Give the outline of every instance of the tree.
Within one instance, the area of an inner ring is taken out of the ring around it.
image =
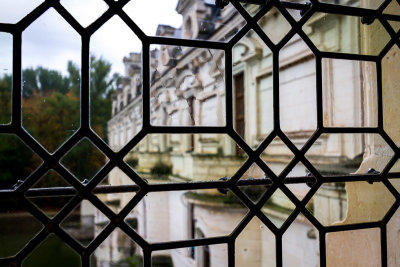
[[[70,77],[63,77],[61,73],[57,71],[47,69],[39,66],[36,69],[30,68],[23,70],[23,97],[30,97],[35,90],[43,94],[49,94],[55,91],[65,94],[69,92],[70,88],[69,89],[70,81]]]
[[[50,152],[54,151],[79,128],[80,120],[80,68],[72,62],[68,62],[68,73],[65,77],[59,72],[41,67],[23,69],[23,80],[22,117],[23,127]],[[111,75],[111,64],[101,58],[91,57],[90,75],[91,119],[91,126],[102,138],[106,138],[106,130],[107,122],[111,116],[111,102],[110,95],[121,81],[120,75],[116,74]],[[15,184],[17,179],[23,179],[37,167],[38,161],[37,156],[21,141],[15,136],[0,134],[0,166],[4,171],[1,176],[0,183],[9,186]],[[63,161],[76,177],[82,179],[90,179],[102,166],[107,158],[94,146],[87,139],[85,142],[81,142],[68,152]],[[0,123],[9,123],[11,116],[11,75],[5,75],[0,80]],[[41,182],[47,186],[56,185],[64,186],[56,176],[52,174]]]
[[[11,84],[12,80],[11,75],[4,75],[2,79],[0,79],[0,124],[6,124],[10,123],[11,119]]]
[[[90,91],[91,109],[90,107],[91,125],[92,128],[102,139],[107,140],[107,122],[111,117],[111,108],[112,104],[111,99],[111,95],[122,82],[121,76],[117,73],[111,74],[111,63],[101,58],[97,59],[95,56],[91,56],[90,61]],[[68,70],[70,81],[70,86],[73,92],[77,95],[79,94],[80,82],[80,75],[79,68],[71,62],[68,62]]]

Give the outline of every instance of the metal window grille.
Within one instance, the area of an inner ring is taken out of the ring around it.
[[[224,43],[216,41],[183,39],[146,36],[143,32],[125,13],[122,8],[130,1],[104,0],[109,7],[105,13],[87,28],[83,28],[57,0],[47,0],[15,24],[0,24],[0,31],[13,34],[13,69],[12,124],[0,126],[0,133],[13,133],[23,140],[43,160],[43,164],[21,184],[16,185],[13,189],[0,191],[0,200],[15,200],[45,226],[15,257],[0,258],[0,266],[20,266],[25,257],[39,245],[50,233],[54,233],[80,255],[82,266],[90,266],[90,256],[117,226],[143,249],[144,259],[144,266],[151,266],[151,256],[155,251],[187,247],[205,246],[216,244],[228,244],[228,266],[235,266],[235,240],[250,220],[256,216],[272,230],[276,238],[276,266],[282,266],[282,236],[298,214],[302,213],[318,230],[320,255],[320,266],[326,266],[326,233],[371,228],[379,228],[381,233],[381,266],[387,266],[387,246],[386,225],[400,205],[400,195],[387,179],[394,175],[388,173],[400,155],[399,149],[383,128],[381,60],[393,45],[400,46],[400,32],[396,33],[389,25],[388,20],[400,21],[400,16],[384,14],[383,11],[391,1],[386,0],[375,10],[323,3],[316,0],[303,4],[273,0],[269,1],[248,1],[262,6],[254,17],[249,15],[238,1],[230,1],[246,21],[246,25],[228,42]],[[81,119],[80,128],[53,154],[47,152],[21,125],[21,69],[21,52],[22,32],[43,13],[52,7],[81,35],[82,46],[81,57],[82,62],[81,75]],[[143,99],[143,126],[141,131],[126,145],[118,152],[114,152],[90,129],[89,41],[92,34],[114,15],[121,17],[142,42]],[[226,109],[226,127],[205,127],[155,126],[150,124],[150,48],[152,44],[189,46],[199,48],[219,49],[225,51]],[[147,193],[163,191],[209,189],[230,190],[248,207],[249,211],[237,228],[228,236],[158,243],[149,243],[129,226],[124,219],[128,214]],[[123,159],[146,135],[153,133],[226,133],[248,154],[248,159],[231,179],[216,181],[167,184],[148,184],[129,167]],[[273,53],[273,71],[274,130],[261,144],[256,150],[252,149],[234,129],[234,122],[232,68],[232,47],[251,29],[257,32]],[[358,60],[375,62],[378,80],[378,127],[324,127],[323,122],[322,97],[322,77],[321,62],[323,58]],[[315,54],[316,74],[316,105],[318,126],[316,131],[301,149],[297,148],[283,132],[280,127],[279,106],[279,71],[278,55],[280,50],[295,34],[299,35]],[[330,182],[349,182],[351,181],[382,182],[395,197],[396,201],[389,211],[381,221],[337,226],[324,226],[304,207],[321,185]],[[385,169],[380,173],[331,177],[323,177],[304,155],[323,133],[374,133],[380,135],[396,153]],[[379,54],[374,56],[319,51],[301,28],[315,12],[359,16],[365,24],[378,19],[389,34],[391,39]],[[84,247],[65,232],[59,225],[64,219],[83,199],[87,199],[111,221],[88,247]],[[84,137],[88,138],[109,158],[109,162],[87,183],[79,183],[60,162],[61,158]],[[275,227],[260,210],[261,206],[278,188],[283,191],[296,206],[294,211],[279,229]],[[295,156],[279,176],[275,175],[259,157],[262,152],[277,135],[282,140]],[[277,44],[273,44],[256,22],[273,7],[276,7],[291,25],[291,31]],[[49,218],[25,197],[42,195],[51,196],[74,195],[71,201],[53,218]],[[116,215],[93,193],[129,192],[137,192],[134,198]],[[32,185],[50,169],[54,169],[64,177],[74,188],[31,189]],[[118,167],[134,181],[137,185],[124,185],[116,187],[98,185],[114,167]],[[239,190],[238,185],[250,185],[261,184],[268,185],[269,189],[255,205]],[[255,161],[270,178],[256,181],[238,181],[247,168]],[[312,187],[303,200],[299,200],[284,185],[289,183],[311,183]],[[313,177],[284,178],[298,162],[302,162],[311,172]],[[299,21],[295,21],[285,8],[302,10],[303,16]],[[230,2],[224,1],[216,1],[222,7]]]

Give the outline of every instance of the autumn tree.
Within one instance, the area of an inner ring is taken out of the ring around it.
[[[80,69],[75,63],[68,62],[67,70],[69,74],[63,75],[58,71],[46,69],[42,67],[23,69],[22,108],[22,123],[24,128],[45,148],[52,153],[80,127]],[[100,58],[91,57],[90,75],[91,119],[91,127],[105,140],[107,123],[111,116],[111,102],[110,95],[121,80],[119,75],[111,73],[111,64]],[[79,143],[66,154],[65,161],[67,166],[78,179],[89,178],[103,165],[106,158],[88,141]],[[16,170],[23,174],[32,172],[30,164],[32,156],[22,152],[21,145],[26,147],[24,143],[16,145],[15,141],[0,144],[0,163],[5,169]],[[11,76],[3,76],[0,80],[0,123],[9,123],[11,116]],[[7,184],[13,184],[17,177],[16,173],[10,172],[3,178],[8,180]],[[46,177],[46,184],[57,184],[55,177],[53,183],[51,177]],[[7,161],[6,156],[13,150],[13,156]]]

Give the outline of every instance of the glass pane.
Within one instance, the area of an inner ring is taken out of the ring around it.
[[[324,58],[322,61],[323,92],[324,126],[331,127],[377,127],[377,87],[376,64],[373,62],[367,62]]]
[[[151,45],[151,121],[152,125],[195,126],[223,126],[226,124],[225,104],[225,79],[224,75],[225,63],[225,55],[222,50],[195,48],[177,46]]]
[[[254,217],[246,226],[236,239],[235,244],[235,266],[250,266],[255,267],[272,266],[270,267],[276,266],[276,243],[274,234],[269,230],[267,226],[260,221],[257,217]]]
[[[265,203],[262,208],[263,213],[279,228],[280,228],[293,211],[295,206],[285,194],[278,188],[272,195]]]
[[[400,50],[398,46],[394,45],[382,59],[382,90],[383,112],[383,124],[385,131],[396,144],[398,146],[400,146],[400,137],[398,133],[400,128],[400,121],[396,119],[397,115],[400,111],[400,105],[398,104],[400,100],[400,93],[399,89],[400,81],[400,75],[397,75],[397,70],[400,69],[400,63],[398,59],[398,55],[400,55]]]
[[[21,181],[25,180],[33,171],[37,169],[42,162],[41,158],[25,145],[16,135],[4,134],[0,134],[0,167],[1,171],[0,182],[0,189],[9,189],[16,185]]]
[[[228,135],[222,134],[150,134],[140,141],[140,143],[134,148],[130,152],[125,158],[125,162],[130,163],[132,167],[141,177],[146,179],[150,183],[186,182],[195,181],[217,180],[223,177],[230,177],[234,175],[247,158],[243,151],[236,152],[240,149]]]
[[[13,42],[12,35],[4,32],[0,32],[0,124],[7,124],[11,122],[11,101],[12,87],[12,83],[13,49]]]
[[[141,248],[130,238],[122,231],[118,227],[106,238],[94,252],[91,257],[91,267],[116,266],[122,266],[143,267],[143,253]]]
[[[49,170],[45,175],[40,178],[38,182],[31,187],[34,190],[30,190],[24,194],[28,199],[38,207],[50,218],[52,218],[57,215],[60,210],[73,198],[77,191],[67,182],[54,170]],[[37,192],[41,189],[46,190],[54,189],[62,187],[71,187],[70,193],[63,195],[53,196],[45,195],[47,194],[41,195]]]
[[[294,157],[294,156],[292,152],[279,137],[275,137],[274,139],[263,152],[261,155],[261,157],[267,165],[277,176],[281,173]]]
[[[387,250],[388,266],[391,267],[395,267],[400,257],[400,250],[399,252],[398,248],[400,245],[400,233],[399,229],[400,223],[400,209],[397,209],[393,216],[389,221],[387,225]]]
[[[234,129],[252,148],[256,148],[273,129],[273,94],[272,71],[272,52],[255,31],[251,30],[232,48],[233,66],[232,65],[233,78],[233,101]]]
[[[316,181],[316,180],[308,170],[303,164],[304,163],[298,162],[289,173],[285,179],[284,182],[286,187],[300,200],[302,200],[306,195],[312,186]],[[309,182],[304,182],[300,183],[295,179],[299,179],[302,178],[309,178]]]
[[[86,183],[93,178],[96,173],[108,162],[108,158],[95,146],[86,138],[84,138],[69,151],[60,161],[76,178],[82,182]]]
[[[79,83],[71,71],[71,64],[79,74],[81,41],[80,37],[64,20],[54,9],[49,9],[23,32],[22,41],[22,63],[24,69],[22,75],[23,80],[22,121],[25,128],[50,152],[54,151],[70,136],[77,130],[80,124],[80,88],[71,85]]]
[[[385,9],[383,13],[388,14],[396,15],[399,16],[400,14],[400,5],[396,0],[392,0],[388,6]],[[395,31],[396,32],[398,32],[400,29],[400,22],[398,21],[388,21],[389,23]]]
[[[62,222],[60,225],[62,229],[68,233],[72,237],[84,246],[88,246],[99,233],[106,227],[110,220],[94,206],[91,202],[87,200],[83,200]]]
[[[280,42],[283,37],[288,33],[291,28],[291,26],[289,23],[280,12],[276,7],[273,7],[267,14],[262,17],[258,23],[259,25],[267,35],[270,39],[272,42],[276,44]],[[280,25],[277,28],[276,25]]]
[[[330,4],[341,5],[345,6],[358,7],[370,9],[376,9],[385,1],[381,0],[364,1],[356,0],[318,0],[321,2]]]
[[[377,18],[370,24],[361,24],[361,17],[321,13],[316,12],[303,27],[303,30],[308,36],[317,48],[321,51],[345,53],[371,55],[378,55],[390,39],[391,38]]]
[[[351,230],[351,231],[328,233],[326,239],[326,258],[327,266],[344,266],[348,264],[351,266],[374,266],[381,266],[380,228],[370,228],[372,229]]]
[[[117,168],[113,168],[106,178],[104,178],[102,182],[98,185],[97,189],[107,189],[107,187],[129,186],[130,191],[126,193],[96,193],[95,191],[96,196],[112,210],[117,214],[121,211],[130,200],[135,196],[137,191],[139,191],[139,187],[120,169],[116,167]]]
[[[185,262],[190,262],[194,264],[190,266],[208,266],[212,267],[216,266],[221,267],[228,267],[228,259],[227,244],[218,244],[216,245],[202,246],[158,251],[152,254],[152,267],[171,266],[184,266]],[[201,231],[197,233],[201,236],[203,234]]]
[[[65,267],[75,266],[77,267],[81,266],[81,262],[79,254],[66,244],[64,241],[54,234],[50,234],[29,254],[27,258],[25,258],[22,264],[23,267],[38,266],[48,267],[52,266]]]
[[[223,9],[217,8],[214,0],[196,1],[158,0],[148,0],[146,1],[132,1],[125,6],[124,10],[139,27],[143,30],[146,35],[190,39],[202,39],[222,41],[228,42],[235,34],[245,24],[244,20],[231,3]],[[141,14],[151,12],[152,16],[151,20]]]
[[[300,149],[317,128],[316,91],[316,75],[315,58],[312,52],[302,39],[297,34],[279,51],[279,62],[280,66],[279,81],[279,99],[280,121],[280,127],[290,140]]]
[[[108,6],[104,1],[100,0],[87,0],[83,1],[77,0],[61,0],[60,2],[73,16],[83,27],[86,27],[93,22],[98,18],[107,10]]]
[[[20,20],[26,15],[28,14],[39,5],[44,1],[42,0],[17,0],[19,1],[11,0],[3,0],[1,1],[0,2],[0,23],[16,23]]]
[[[9,200],[0,200],[0,258],[10,257],[15,255],[23,248],[24,248],[29,241],[40,232],[43,227],[41,223],[35,218],[26,210],[16,202]]]
[[[283,266],[296,266],[300,267],[319,266],[319,237],[318,230],[301,214],[300,214],[285,232],[282,238],[282,248]]]
[[[381,182],[375,182],[371,184],[367,182],[348,182],[346,183],[326,183],[321,186],[310,201],[308,208],[321,223],[328,226],[340,222],[344,224],[373,222],[382,220],[396,199]],[[353,200],[349,198],[348,192],[351,192],[352,196],[357,192],[357,200]],[[356,208],[353,206],[357,203],[362,203]],[[349,206],[352,202],[353,204],[349,208]]]
[[[90,46],[91,58],[91,66],[90,70],[91,76],[90,85],[91,95],[91,127],[114,151],[118,151],[136,135],[141,130],[142,122],[142,69],[141,65],[142,61],[141,50],[142,46],[141,42],[131,29],[117,16],[114,16],[102,26],[99,30],[95,32],[91,38]]]
[[[253,4],[245,3],[241,3],[241,4],[245,9],[251,16],[255,16],[258,12],[261,9],[262,5]]]
[[[248,210],[234,194],[230,192],[224,195],[215,191],[207,190],[186,191],[152,192],[148,193],[138,204],[134,210],[137,220],[137,232],[147,241],[151,243],[204,238],[229,235],[237,227],[248,211]]]
[[[394,153],[393,151],[380,135],[376,134],[322,134],[307,152],[306,157],[323,176],[328,176],[354,174],[360,168],[364,153],[366,152],[379,155],[382,168],[389,162]],[[364,166],[362,172],[366,172],[367,170]],[[377,169],[377,171],[382,171],[382,169]]]
[[[254,162],[238,181],[238,185],[240,190],[245,193],[247,197],[255,203],[258,202],[262,195],[267,191],[269,187],[273,182],[267,178],[263,170]],[[262,184],[257,184],[257,182],[265,182]],[[240,186],[243,183],[248,183],[245,185]]]

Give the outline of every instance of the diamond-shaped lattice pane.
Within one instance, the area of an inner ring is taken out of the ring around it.
[[[391,184],[395,187],[395,188],[400,194],[400,161],[398,158],[396,162],[390,170],[389,172],[390,178],[389,180]]]
[[[21,206],[14,201],[8,200],[0,200],[0,220],[1,224],[0,233],[0,258],[4,258],[16,255],[32,238],[38,234],[43,227],[41,223],[36,219],[26,210]]]
[[[120,169],[116,167],[112,170],[107,177],[103,179],[103,181],[98,185],[99,189],[104,188],[116,186],[130,186],[130,192],[124,193],[96,193],[96,196],[108,206],[112,210],[117,213],[134,197],[139,189],[139,187]]]
[[[398,21],[388,21],[388,22],[396,33],[397,32],[400,30],[400,22]]]
[[[227,42],[236,34],[245,23],[245,21],[239,14],[232,4],[228,4],[224,9],[217,8],[214,1],[200,1],[196,2],[196,8],[186,2],[180,0],[177,5],[176,1],[154,0],[149,0],[145,1],[130,1],[123,9],[131,18],[144,32],[147,36],[156,36],[171,37],[187,39],[209,39],[212,35],[214,40]],[[143,16],[143,14],[149,14],[153,13],[151,21],[147,16]],[[235,23],[231,23],[230,19],[233,15],[235,18]],[[154,7],[163,12],[155,12]]]
[[[285,194],[278,188],[274,193],[266,202],[262,208],[263,213],[279,228],[280,228],[293,211],[295,208],[295,206]]]
[[[306,207],[322,224],[328,226],[341,221],[345,224],[358,223],[373,222],[382,220],[383,218],[394,203],[395,199],[394,197],[382,182],[375,182],[372,184],[368,182],[349,182],[345,183],[327,183],[322,185],[314,195]],[[348,206],[348,199],[352,198],[357,198],[354,202],[354,206]],[[349,196],[349,191],[353,195]]]
[[[20,138],[15,135],[7,134],[0,134],[0,167],[1,171],[0,182],[0,189],[7,189],[11,188],[16,185],[19,180],[24,181],[43,161],[31,150],[22,142]]]
[[[258,217],[254,217],[246,226],[236,239],[235,242],[235,266],[276,266],[276,243],[275,236],[262,221]],[[263,259],[261,259],[261,254],[254,254],[254,247],[261,248],[259,251],[263,251]]]
[[[102,243],[93,253],[91,256],[91,266],[133,266],[143,266],[143,253],[141,247],[122,231],[117,227]],[[112,251],[112,255],[110,258],[110,251]]]
[[[392,0],[388,6],[387,6],[383,12],[383,13],[388,14],[400,16],[400,5],[396,0]],[[397,32],[400,30],[400,22],[398,21],[391,21],[389,20],[388,22],[396,33]]]
[[[284,36],[288,33],[291,28],[291,26],[289,23],[277,8],[273,7],[267,14],[262,17],[258,23],[259,25],[271,40],[273,42],[276,44],[280,42]],[[279,27],[274,26],[279,24]]]
[[[316,180],[303,164],[300,161],[299,163],[295,165],[288,175],[285,177],[284,182],[287,188],[300,200],[302,200],[306,195],[312,186],[316,181]],[[295,180],[304,179],[306,178],[310,180],[306,182],[299,182]]]
[[[232,177],[240,167],[247,160],[247,155],[235,143],[228,135],[224,134],[150,134],[143,138],[136,147],[132,149],[124,159],[141,177],[146,179],[150,183],[160,183],[177,182],[198,181],[217,180],[223,177]]]
[[[74,266],[81,266],[81,263],[79,254],[66,244],[64,241],[54,234],[50,234],[33,250],[23,262],[22,265],[23,267],[38,266],[57,266],[61,267]]]
[[[271,170],[277,175],[278,175],[284,170],[287,165],[294,157],[293,153],[292,152],[279,137],[275,137],[274,139],[263,152],[261,156],[261,157]]]
[[[238,181],[238,185],[240,190],[244,193],[245,193],[248,198],[254,202],[257,202],[263,194],[268,188],[270,184],[265,183],[267,179],[263,170],[255,163],[254,162]],[[241,181],[242,182],[254,182],[253,186],[252,183],[246,185],[240,186]],[[264,182],[262,185],[258,184],[257,186],[257,182],[261,182],[260,183]]]
[[[256,15],[261,8],[262,6],[254,4],[245,3],[241,3],[241,4],[250,15],[252,16]]]
[[[16,4],[15,0],[3,0],[1,1],[0,2],[0,10],[2,10],[0,17],[0,23],[16,23],[33,10],[45,0],[18,0],[18,4]]]
[[[83,1],[77,0],[61,0],[61,3],[72,15],[84,28],[93,22],[98,18],[106,11],[108,6],[104,1],[98,0],[87,0]],[[90,10],[90,12],[87,11]]]
[[[80,243],[85,246],[89,245],[93,240],[102,230],[109,223],[109,219],[101,212],[88,200],[83,200],[62,222],[60,226],[64,230],[71,236]]]
[[[91,58],[90,77],[91,98],[90,117],[90,125],[100,138],[107,142],[114,151],[118,151],[134,137],[141,129],[143,123],[142,120],[142,59],[141,55],[142,45],[141,41],[119,16],[113,16],[92,35],[90,43]]]
[[[22,59],[30,64],[22,72],[23,85],[22,90],[22,123],[24,128],[45,148],[52,153],[80,127],[80,97],[79,76],[73,79],[68,75],[63,74],[60,69],[73,69],[78,73],[81,57],[81,37],[74,30],[54,9],[50,8],[22,32]],[[69,68],[71,61],[74,67]],[[37,36],[41,36],[40,41]]]
[[[43,211],[48,217],[53,218],[73,197],[76,192],[73,188],[72,190],[70,190],[75,192],[68,196],[54,196],[42,197],[34,194],[32,190],[25,193],[25,196],[33,203]],[[49,170],[44,176],[42,176],[39,180],[32,188],[36,190],[47,188],[47,189],[59,187],[67,187],[71,185],[64,180],[58,173],[53,170]]]
[[[371,24],[363,23],[360,24],[361,17],[330,14],[316,12],[307,22],[303,27],[303,30],[308,36],[317,48],[321,51],[346,53],[372,55],[378,55],[390,39],[390,36],[380,22],[376,18]],[[368,48],[361,49],[365,43],[369,43]],[[347,23],[340,23],[344,21]]]
[[[95,146],[86,138],[84,138],[76,145],[61,159],[61,163],[69,170],[73,173],[75,177],[81,181],[88,180],[92,179],[93,177],[102,167],[109,159]]]

